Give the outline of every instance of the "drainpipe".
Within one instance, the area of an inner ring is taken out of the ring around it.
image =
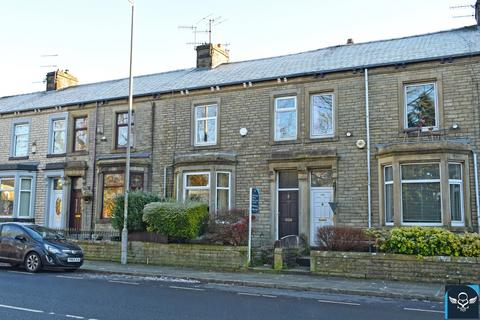
[[[366,68],[364,69],[365,89],[365,106],[366,118],[365,116],[366,124],[366,128],[367,150],[367,190],[368,212],[368,228],[370,229],[372,226],[371,198],[371,160],[370,141],[370,137],[369,114],[369,90],[368,73],[368,69]]]
[[[94,129],[93,144],[93,153],[92,182],[91,186],[92,197],[91,201],[92,211],[91,215],[90,228],[93,233],[95,227],[96,209],[97,202],[96,189],[96,180],[97,176],[96,173],[97,171],[96,166],[97,144],[98,117],[99,117],[98,110],[99,112],[99,102],[97,101],[95,105]]]
[[[474,175],[475,185],[475,189],[477,216],[477,223],[478,231],[480,234],[480,203],[479,188],[478,169],[477,153],[473,151],[472,150],[474,165]]]

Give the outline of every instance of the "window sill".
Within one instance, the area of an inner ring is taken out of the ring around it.
[[[299,138],[294,140],[281,140],[279,141],[271,140],[270,143],[271,146],[280,145],[292,145],[299,144],[300,142]]]
[[[8,159],[9,161],[13,161],[28,160],[29,158],[29,156],[15,157],[11,156],[13,157],[9,157]]]
[[[0,222],[15,222],[30,223],[34,223],[35,221],[36,220],[32,217],[21,217],[23,218],[8,216],[0,216]]]
[[[305,141],[305,143],[320,143],[333,142],[337,142],[340,140],[338,136],[331,136],[329,137],[325,137],[311,138],[307,138]]]
[[[69,156],[82,156],[87,155],[89,154],[88,150],[83,150],[81,151],[72,151],[72,152],[67,155]]]
[[[111,153],[116,154],[121,154],[121,153],[125,154],[127,152],[127,148],[116,148],[111,150]],[[137,149],[134,147],[133,146],[130,150],[131,153],[137,152]]]
[[[49,158],[60,158],[64,157],[62,158],[66,157],[66,153],[62,153],[60,154],[47,154],[46,157]]]
[[[193,145],[192,148],[194,150],[213,150],[220,149],[220,148],[219,144],[212,144],[208,145]]]

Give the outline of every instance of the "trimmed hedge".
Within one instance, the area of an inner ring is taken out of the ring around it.
[[[144,209],[143,219],[147,226],[147,231],[155,232],[173,238],[183,240],[196,238],[203,231],[209,216],[208,209],[208,205],[202,202],[189,201],[184,203],[172,201],[166,202],[156,202],[146,205]]]
[[[428,227],[403,227],[401,228],[394,228],[390,230],[381,230],[367,231],[367,233],[372,235],[376,238],[378,247],[382,252],[425,256],[455,256],[480,257],[480,235],[476,233],[455,234],[445,229]]]
[[[140,191],[133,191],[129,193],[128,214],[128,222],[127,224],[129,232],[139,232],[146,231],[146,225],[143,220],[143,210],[146,204],[153,202],[158,202],[163,200],[157,195]],[[124,195],[119,195],[114,200],[111,221],[113,227],[118,230],[122,230],[124,222]]]

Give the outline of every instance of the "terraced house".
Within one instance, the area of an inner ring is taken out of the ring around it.
[[[207,44],[197,47],[197,64],[194,68],[136,77],[134,81],[134,116],[131,187],[155,192],[181,201],[193,196],[209,203],[211,214],[231,208],[247,208],[249,204],[249,187],[260,189],[260,211],[254,223],[254,246],[271,245],[274,240],[290,235],[302,235],[314,246],[317,227],[331,224],[367,227],[384,227],[404,225],[441,226],[454,230],[473,230],[479,227],[477,152],[480,145],[479,83],[480,73],[480,29],[475,25],[458,29],[402,38],[355,44],[351,41],[343,45],[290,55],[242,62],[229,62],[228,52],[218,45]],[[5,129],[0,142],[1,220],[33,221],[54,227],[104,230],[110,228],[111,198],[124,190],[128,79],[76,86],[76,79],[67,72],[57,71],[47,76],[47,91],[0,98],[0,126]]]

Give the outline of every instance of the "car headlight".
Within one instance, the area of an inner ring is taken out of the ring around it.
[[[53,246],[48,244],[44,244],[46,250],[51,253],[56,254],[58,254],[62,252],[57,248]]]

